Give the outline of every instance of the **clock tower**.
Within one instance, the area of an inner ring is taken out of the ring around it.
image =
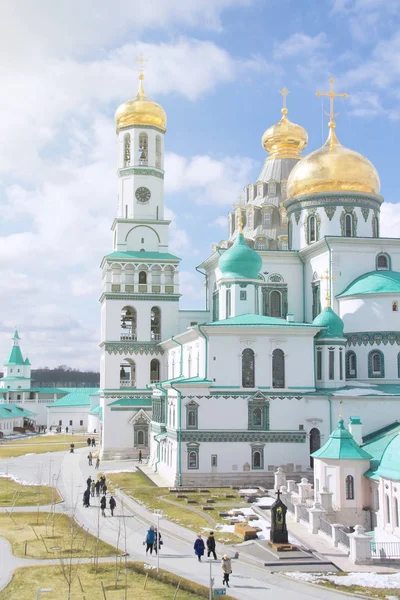
[[[171,337],[178,329],[179,291],[179,258],[168,252],[168,227],[170,222],[164,219],[164,140],[167,119],[164,109],[145,95],[143,83],[144,76],[141,69],[137,96],[119,106],[115,115],[118,140],[118,188],[117,215],[112,225],[114,251],[104,257],[102,263],[101,326],[101,404],[103,411],[102,440],[102,454],[104,458],[123,457],[137,457],[140,450],[143,457],[148,453],[149,427],[151,412],[151,391],[148,384],[168,378],[160,341]],[[121,419],[127,419],[131,427],[121,428]],[[123,440],[121,431],[130,431],[130,435]]]

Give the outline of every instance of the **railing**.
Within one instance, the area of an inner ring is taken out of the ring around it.
[[[160,378],[156,378],[158,379],[151,379],[151,383],[154,384],[152,383],[156,383],[160,381]]]
[[[339,543],[343,544],[344,546],[349,547],[350,545],[350,540],[348,535],[344,530],[340,529],[338,529],[337,538]]]
[[[161,334],[151,332],[151,340],[158,341],[162,340],[161,339]]]
[[[371,557],[377,559],[383,560],[400,558],[400,542],[371,542]]]
[[[137,340],[137,336],[136,332],[131,332],[133,333],[121,334],[120,336],[120,340],[123,341],[135,341]]]
[[[299,506],[298,510],[298,514],[300,519],[306,522],[309,522],[309,515],[308,511],[305,507],[301,506]]]
[[[285,500],[285,505],[286,505],[289,512],[294,513],[294,507],[293,503],[289,500]]]
[[[331,523],[321,518],[320,519],[320,529],[325,533],[331,537],[332,537],[332,530]]]
[[[135,380],[120,380],[120,388],[124,387],[133,388],[135,387]]]

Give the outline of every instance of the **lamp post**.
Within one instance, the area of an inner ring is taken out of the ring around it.
[[[37,588],[36,596],[36,600],[39,600],[40,598],[40,593],[48,593],[52,592],[52,589],[48,588]]]
[[[212,600],[213,598],[213,590],[214,580],[212,576],[212,559],[210,559],[209,562],[209,600]]]

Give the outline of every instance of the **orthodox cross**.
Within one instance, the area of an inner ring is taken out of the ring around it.
[[[149,61],[143,55],[143,53],[141,53],[139,57],[135,60],[139,63],[139,72],[142,77],[140,78],[143,78],[144,67],[144,63]]]
[[[329,276],[329,274],[328,269],[326,269],[320,279],[322,280],[326,280],[327,282],[325,299],[329,308],[330,307],[331,307],[330,285],[330,283],[329,282],[334,280],[336,278],[333,276]]]
[[[238,213],[238,227],[239,233],[242,233],[243,231],[243,222],[242,215],[243,203],[242,205],[243,196],[241,195],[238,197],[239,203],[235,204],[233,204],[233,207],[237,209],[237,208],[240,209]]]
[[[279,489],[276,491],[277,501],[281,500],[280,499],[281,491]]]
[[[334,124],[334,118],[339,114],[334,112],[334,99],[340,97],[344,98],[348,98],[348,93],[336,93],[334,90],[334,83],[335,81],[333,77],[329,78],[330,88],[329,92],[316,92],[316,97],[324,97],[324,96],[329,98],[330,106],[330,112],[325,114],[330,117],[330,124]]]
[[[282,96],[283,105],[283,109],[282,112],[285,111],[285,113],[284,113],[285,115],[287,111],[287,107],[286,103],[287,95],[291,92],[285,87],[283,87],[281,91],[280,89],[279,92]]]

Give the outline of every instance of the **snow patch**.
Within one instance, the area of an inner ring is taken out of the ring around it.
[[[21,485],[28,486],[48,486],[48,484],[44,483],[34,483],[26,481],[16,476],[2,472],[0,474],[0,478],[8,478],[15,482]]]
[[[257,494],[259,491],[259,489],[253,489],[255,488],[248,489],[244,488],[246,489],[240,489],[239,492],[241,494]]]
[[[283,573],[288,577],[298,580],[307,582],[318,583],[324,581],[328,581],[339,586],[345,586],[347,587],[356,585],[368,588],[377,588],[400,589],[400,573],[388,574],[367,572],[348,573],[347,575],[339,576],[332,574],[312,573],[290,572],[289,573]]]
[[[353,396],[376,395],[381,395],[385,396],[390,394],[380,391],[376,389],[368,388],[355,388],[348,390],[339,390],[331,394],[337,396]]]
[[[105,474],[110,474],[127,473],[133,473],[137,470],[136,469],[134,470],[116,470],[104,471]]]

